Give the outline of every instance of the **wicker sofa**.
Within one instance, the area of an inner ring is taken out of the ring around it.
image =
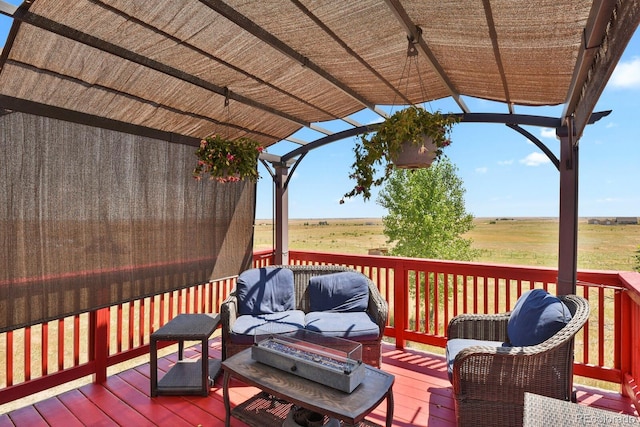
[[[373,339],[362,340],[347,336],[348,339],[360,342],[362,346],[362,358],[365,363],[379,367],[381,362],[381,342],[388,316],[388,306],[375,285],[370,279],[350,268],[339,266],[301,265],[285,265],[281,266],[270,266],[270,268],[283,268],[291,270],[293,274],[295,298],[295,309],[310,313],[310,301],[309,282],[312,277],[343,272],[349,272],[356,273],[366,280],[368,288],[368,303],[366,311],[370,318],[379,327],[379,335]],[[225,359],[247,348],[251,345],[246,342],[233,342],[238,341],[231,332],[239,316],[238,289],[234,288],[227,299],[222,302],[220,311],[222,330],[222,357]]]
[[[454,393],[458,426],[518,426],[523,424],[524,393],[529,392],[567,401],[572,399],[573,357],[574,337],[589,318],[589,304],[584,298],[573,295],[559,297],[572,314],[571,320],[549,339],[537,345],[517,347],[507,347],[473,346],[462,350],[455,355],[451,380]],[[448,327],[448,340],[459,338],[509,342],[507,330],[510,313],[489,315],[459,315],[452,319]]]

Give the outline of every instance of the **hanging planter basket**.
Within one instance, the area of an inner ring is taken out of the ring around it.
[[[209,175],[211,180],[215,180],[222,183],[235,182],[245,179],[255,182],[259,177],[257,169],[259,154],[263,151],[263,147],[256,141],[243,137],[236,140],[231,140],[214,134],[202,140],[195,154],[199,158],[193,173],[195,180],[201,180],[203,175]]]
[[[393,163],[396,168],[409,169],[427,168],[431,166],[432,162],[437,158],[439,149],[433,141],[431,137],[427,135],[422,135],[422,144],[415,144],[409,141],[403,142],[401,149],[393,159]]]
[[[352,166],[353,170],[349,177],[357,182],[351,191],[345,194],[339,203],[344,203],[344,199],[360,195],[366,200],[370,199],[372,187],[381,185],[385,180],[389,178],[394,168],[422,168],[429,167],[435,159],[442,155],[442,149],[450,144],[449,134],[452,126],[459,122],[459,117],[451,114],[443,114],[438,111],[432,113],[415,106],[410,106],[393,114],[378,126],[374,133],[362,135],[354,148],[355,160]]]

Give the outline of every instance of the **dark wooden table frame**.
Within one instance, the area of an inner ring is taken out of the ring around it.
[[[197,395],[208,396],[210,383],[219,372],[221,361],[208,357],[208,340],[220,323],[220,314],[180,314],[152,334],[150,340],[150,369],[151,397],[161,395]],[[177,341],[179,346],[178,361],[158,382],[157,361],[157,341]],[[184,361],[184,341],[200,341],[202,348],[200,361]]]
[[[251,356],[251,349],[247,349],[221,362],[224,373],[223,393],[226,415],[225,426],[230,426],[232,411],[230,406],[229,391],[229,384],[232,377],[237,379],[248,385],[256,387],[282,400],[343,421],[343,426],[355,425],[359,423],[385,399],[387,400],[386,426],[392,427],[394,405],[392,387],[395,379],[393,375],[367,365],[365,378],[359,386],[351,393],[346,393],[255,361]]]

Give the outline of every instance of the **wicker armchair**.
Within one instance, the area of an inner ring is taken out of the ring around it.
[[[373,282],[367,278],[369,289],[369,300],[367,312],[379,328],[380,333],[376,340],[368,341],[359,341],[362,345],[362,357],[364,362],[376,367],[380,367],[381,361],[381,342],[384,332],[388,316],[388,305],[381,295]],[[341,266],[311,265],[284,265],[271,267],[280,267],[292,270],[294,277],[294,285],[296,308],[308,314],[310,305],[308,287],[310,278],[314,276],[355,270]],[[240,344],[232,342],[230,332],[238,316],[238,303],[235,289],[233,289],[228,298],[222,302],[220,311],[222,330],[222,356],[223,360],[249,347],[247,344]]]
[[[573,295],[559,297],[573,314],[570,322],[551,338],[538,345],[522,347],[501,347],[495,348],[480,346],[469,347],[459,352],[454,360],[452,380],[458,426],[518,426],[523,424],[524,393],[529,392],[567,401],[572,398],[573,360],[573,343],[575,334],[580,330],[588,319],[590,310],[588,303],[584,298]],[[460,315],[452,319],[448,327],[448,339],[461,338],[508,342],[507,325],[510,313],[490,315]]]

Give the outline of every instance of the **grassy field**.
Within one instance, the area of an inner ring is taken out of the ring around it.
[[[557,267],[558,239],[558,220],[541,218],[476,218],[474,222],[475,228],[465,236],[473,240],[473,247],[482,251],[477,261],[503,264]],[[382,219],[296,219],[289,221],[289,249],[355,254],[368,254],[371,249],[390,247],[383,233]],[[635,252],[640,245],[640,225],[627,225],[613,226],[588,224],[586,218],[579,221],[578,242],[578,268],[585,269],[631,271],[635,264]],[[256,220],[254,246],[256,250],[272,248],[273,228],[270,220]]]

